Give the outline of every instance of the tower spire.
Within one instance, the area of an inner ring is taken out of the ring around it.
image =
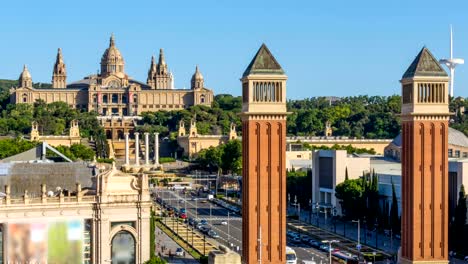
[[[115,46],[115,38],[114,33],[112,33],[110,38],[110,42],[109,47]]]
[[[52,87],[55,88],[66,88],[66,66],[63,59],[62,52],[61,48],[58,48],[56,59],[53,70],[52,83]]]
[[[166,64],[165,60],[164,53],[163,49],[161,47],[159,55],[159,59],[158,64],[160,65],[164,65]]]
[[[456,66],[460,64],[464,64],[464,59],[458,58],[453,58],[453,29],[451,24],[450,27],[450,58],[448,59],[441,59],[439,62],[442,64],[446,65],[450,72],[450,91],[449,96],[453,97],[454,95],[454,89],[453,91],[454,83],[454,78],[455,70]]]

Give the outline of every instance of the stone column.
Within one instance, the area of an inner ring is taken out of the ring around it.
[[[145,139],[145,165],[149,165],[149,133],[147,132],[144,133]]]
[[[155,150],[154,157],[154,163],[157,165],[159,165],[159,133],[154,133],[155,137],[155,146],[154,144],[155,149],[154,152]]]
[[[139,163],[139,133],[137,132],[133,133],[135,134],[135,165],[137,166],[141,165]]]
[[[129,133],[127,132],[124,133],[125,139],[125,165],[129,165]]]

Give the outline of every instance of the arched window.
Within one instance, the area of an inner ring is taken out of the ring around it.
[[[127,231],[120,231],[113,237],[111,247],[111,262],[114,264],[136,264],[136,254],[135,256],[136,249],[135,244],[135,240],[132,234]]]
[[[26,93],[24,93],[22,97],[23,104],[24,103],[28,102],[27,101],[27,97],[28,97]]]
[[[200,97],[200,103],[205,103],[205,97],[206,96],[202,95]]]
[[[137,103],[138,101],[138,97],[135,93],[133,96],[133,103]]]

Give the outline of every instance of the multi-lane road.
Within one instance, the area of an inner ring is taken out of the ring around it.
[[[205,219],[212,230],[216,231],[220,237],[216,239],[220,244],[229,245],[233,249],[238,251],[241,255],[242,231],[242,217],[225,208],[205,200],[199,199],[192,199],[190,194],[185,195],[181,192],[177,191],[172,191],[165,189],[159,189],[155,191],[163,200],[171,206],[179,209],[186,208],[187,215],[191,218],[200,220]],[[315,260],[317,264],[322,263],[326,263],[327,257],[325,253],[304,244],[292,244],[289,240],[287,245],[295,250],[298,258],[298,264],[302,260]],[[227,222],[227,225],[223,225],[222,222]]]

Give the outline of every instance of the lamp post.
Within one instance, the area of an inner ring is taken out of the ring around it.
[[[290,202],[290,193],[288,193],[288,199],[287,197],[288,200],[287,211],[289,211],[288,208],[289,210]]]
[[[227,240],[229,246],[230,244],[230,220],[229,222],[230,218],[230,212],[228,211],[227,225],[228,233],[228,238]]]
[[[378,246],[378,223],[376,218],[375,227],[375,240],[376,238],[375,244],[376,249]]]
[[[316,213],[317,223],[317,227],[319,227],[319,204],[318,201],[315,205]]]
[[[311,217],[312,213],[312,201],[313,200],[309,199],[309,222],[311,225],[312,221]]]
[[[323,240],[322,243],[328,243],[329,247],[328,249],[329,255],[329,263],[332,264],[332,260],[331,255],[332,252],[331,247],[332,243],[338,243],[341,241],[335,240]]]
[[[300,203],[298,203],[297,205],[298,211],[297,209],[298,213],[298,219],[300,222]]]
[[[365,242],[363,243],[367,244],[367,233],[366,224],[366,220],[365,216],[363,221],[364,227],[364,232]]]
[[[352,220],[352,222],[357,222],[358,226],[358,232],[357,236],[358,234],[357,240],[358,238],[358,243],[356,247],[358,250],[359,252],[361,248],[360,239],[360,219],[356,220]]]

